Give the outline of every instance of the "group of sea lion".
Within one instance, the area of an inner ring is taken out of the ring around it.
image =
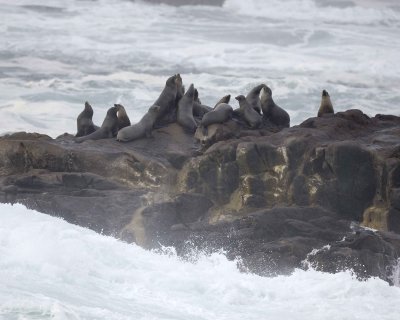
[[[235,110],[229,105],[231,95],[227,95],[220,99],[213,108],[202,104],[200,100],[198,91],[193,84],[185,91],[180,73],[168,78],[163,90],[158,98],[138,123],[132,125],[125,109],[121,104],[116,104],[108,110],[105,118],[100,128],[92,122],[93,110],[90,104],[86,101],[84,109],[77,118],[77,131],[75,141],[79,143],[88,140],[96,140],[116,137],[118,141],[126,142],[146,137],[151,138],[153,128],[162,126],[167,123],[176,122],[188,132],[193,133],[200,127],[204,135],[207,135],[207,129],[211,124],[224,123],[231,119],[242,121],[251,129],[259,129],[265,121],[282,128],[290,126],[290,115],[275,103],[272,97],[272,91],[266,84],[261,84],[253,88],[246,96],[240,95],[235,98],[239,103],[239,108]],[[333,107],[328,92],[323,90],[321,103],[318,113],[318,117],[334,113]]]

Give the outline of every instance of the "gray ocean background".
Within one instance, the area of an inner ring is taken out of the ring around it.
[[[330,92],[336,111],[357,108],[372,116],[377,113],[399,114],[400,89],[400,9],[398,1],[324,0],[227,0],[222,7],[192,6],[177,7],[122,0],[0,0],[0,134],[17,131],[37,131],[55,137],[65,132],[75,133],[77,117],[87,99],[94,106],[94,121],[100,125],[108,108],[117,102],[124,104],[132,121],[138,120],[158,96],[168,76],[180,72],[186,85],[192,82],[198,87],[203,103],[213,105],[222,95],[245,93],[254,85],[264,82],[273,89],[275,101],[289,111],[294,125],[317,113],[322,88]],[[0,204],[0,320],[7,320],[245,320],[357,320],[398,320],[400,313],[400,264],[392,270],[395,287],[377,278],[360,282],[348,271],[335,274],[297,270],[292,275],[267,278],[240,272],[235,261],[228,261],[222,251],[209,255],[194,251],[192,262],[184,261],[170,248],[152,252],[68,223],[62,220],[27,209],[21,205]]]
[[[49,134],[54,137],[65,132],[75,133],[76,117],[83,108],[84,101],[88,100],[95,109],[94,120],[100,125],[107,109],[115,103],[123,103],[133,121],[138,120],[159,95],[168,76],[180,72],[186,85],[193,82],[199,89],[202,103],[213,105],[220,97],[229,93],[233,95],[246,93],[254,85],[265,83],[272,88],[276,102],[290,113],[294,125],[317,113],[322,88],[329,91],[336,111],[359,108],[371,116],[380,113],[399,114],[400,96],[400,5],[399,1],[347,0],[226,0],[222,7],[149,5],[142,1],[110,0],[0,0],[0,134],[16,131],[37,131]]]

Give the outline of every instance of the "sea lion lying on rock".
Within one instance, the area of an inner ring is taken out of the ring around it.
[[[231,106],[225,103],[221,103],[215,107],[215,109],[209,112],[204,115],[201,121],[200,126],[202,129],[203,135],[207,135],[207,127],[212,124],[217,123],[223,123],[231,119],[233,110]]]
[[[98,129],[98,127],[94,125],[94,124],[92,120],[93,114],[93,110],[90,104],[86,101],[85,104],[84,110],[78,115],[77,120],[77,132],[75,136],[76,137],[80,137],[88,135],[92,133]]]
[[[100,128],[94,132],[88,135],[81,137],[76,138],[75,141],[76,142],[80,143],[87,140],[97,140],[102,139],[111,138],[116,136],[118,131],[118,119],[117,114],[118,108],[114,106],[110,108],[107,112],[106,116]]]
[[[261,90],[260,100],[261,102],[261,106],[263,113],[263,117],[268,120],[273,124],[280,127],[290,127],[290,117],[288,113],[283,109],[277,105],[275,103],[272,97],[272,90],[268,86],[264,86]]]
[[[320,107],[318,111],[318,117],[322,117],[323,114],[334,114],[334,111],[333,106],[331,102],[330,97],[327,91],[323,89],[322,93],[322,97]]]
[[[145,137],[150,138],[152,137],[152,131],[154,124],[161,109],[161,106],[153,105],[138,123],[124,128],[118,132],[117,139],[119,141],[126,142],[134,140]]]

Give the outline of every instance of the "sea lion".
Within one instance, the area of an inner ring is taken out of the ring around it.
[[[194,117],[202,118],[205,114],[212,110],[212,108],[208,106],[202,104],[199,98],[199,94],[197,89],[195,87],[194,91],[194,95],[193,112]]]
[[[263,110],[263,117],[271,122],[271,123],[281,127],[290,127],[290,117],[288,113],[283,109],[277,105],[275,103],[272,97],[272,90],[267,86],[262,88],[260,97],[262,112]]]
[[[177,89],[178,85],[181,80],[180,74],[174,75],[168,78],[166,82],[165,86],[159,97],[153,105],[159,106],[160,109],[157,116],[157,121],[164,117],[168,113],[174,109],[176,101],[177,93]]]
[[[231,97],[230,93],[229,95],[227,95],[223,97],[215,104],[214,109],[220,104],[223,103],[229,104],[229,102]]]
[[[109,109],[108,108],[107,114],[100,128],[94,132],[88,135],[81,137],[75,139],[75,141],[79,143],[88,140],[97,140],[102,139],[111,138],[116,136],[118,131],[118,119],[117,114],[118,108],[114,106]]]
[[[145,137],[150,138],[152,137],[152,131],[154,124],[161,109],[161,107],[156,105],[152,105],[148,111],[142,118],[139,122],[133,125],[124,128],[118,132],[117,139],[119,141],[125,142],[134,140]]]
[[[176,108],[177,107],[180,100],[184,95],[185,93],[185,87],[184,87],[182,78],[180,74],[176,74],[176,81],[177,89],[177,93],[175,101]]]
[[[200,127],[202,128],[203,135],[207,135],[208,130],[207,129],[208,126],[215,123],[223,123],[231,119],[233,110],[231,106],[229,104],[223,103],[219,103],[214,110],[212,110],[204,115],[200,123]]]
[[[194,119],[193,114],[193,107],[195,90],[193,84],[191,84],[189,88],[186,92],[184,96],[180,99],[178,106],[177,117],[177,121],[181,126],[189,131],[194,133],[197,127],[197,125]]]
[[[118,120],[118,130],[120,130],[125,127],[130,126],[131,124],[130,120],[123,105],[119,104],[114,104],[114,106],[118,108],[117,114]]]
[[[260,91],[267,85],[263,84],[261,84],[255,87],[247,94],[246,99],[251,107],[253,107],[260,115],[261,113],[261,108],[260,95]]]
[[[262,121],[262,116],[251,106],[243,95],[238,96],[234,98],[239,101],[240,111],[242,116],[248,125],[253,129],[257,128],[261,125]]]
[[[94,125],[93,121],[92,120],[93,114],[93,110],[90,104],[86,101],[85,104],[84,110],[78,115],[77,120],[77,132],[75,136],[76,137],[80,137],[91,134],[92,133],[98,129],[98,127]]]
[[[201,100],[199,98],[199,94],[198,89],[195,88],[194,98],[194,102],[198,102],[196,103],[201,104]]]
[[[320,107],[318,111],[318,117],[322,117],[323,114],[334,114],[334,111],[333,106],[331,102],[330,97],[327,91],[323,89],[322,93],[322,97]]]

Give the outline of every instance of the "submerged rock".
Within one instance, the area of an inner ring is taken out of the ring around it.
[[[279,131],[276,127],[265,125],[259,130],[249,130],[235,121],[210,126],[206,137],[200,131],[193,137],[175,123],[153,130],[154,138],[138,140],[122,144],[112,139],[74,143],[73,136],[66,134],[54,139],[40,134],[18,133],[0,138],[0,201],[5,202],[18,202],[36,210],[64,218],[70,222],[150,248],[166,245],[174,245],[183,256],[194,247],[204,250],[225,249],[229,258],[241,257],[241,268],[265,275],[286,274],[297,268],[314,268],[332,272],[351,267],[360,278],[376,276],[391,282],[391,269],[400,255],[400,117],[379,115],[370,118],[358,110],[351,110],[330,116],[308,119],[298,126]]]

